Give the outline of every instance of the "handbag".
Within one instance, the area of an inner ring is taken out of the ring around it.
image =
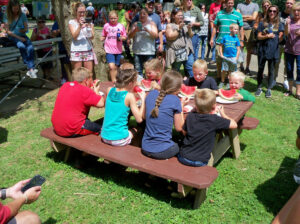
[[[175,57],[176,57],[175,61],[177,62],[181,62],[189,60],[188,59],[188,55],[186,47],[186,41],[184,32],[182,29],[183,37],[184,37],[185,47],[183,48],[178,49],[174,49],[175,53]]]

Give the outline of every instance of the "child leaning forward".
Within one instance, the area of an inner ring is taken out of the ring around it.
[[[137,122],[141,123],[143,120],[142,116],[144,111],[145,105],[145,93],[143,92],[137,93],[141,99],[142,103],[139,109],[137,105],[136,99],[133,93],[133,90],[136,85],[136,81],[138,73],[132,69],[128,69],[126,70],[120,70],[116,76],[116,80],[115,87],[108,88],[107,92],[107,96],[105,108],[105,112],[103,125],[101,133],[101,137],[103,142],[114,146],[124,146],[130,144],[133,137],[133,132],[128,129],[128,118],[130,111],[131,111]]]
[[[195,95],[195,100],[196,112],[189,113],[185,121],[182,132],[185,136],[184,138],[182,147],[180,149],[178,156],[178,160],[182,163],[189,166],[206,166],[210,158],[210,155],[213,149],[214,145],[216,132],[223,129],[232,129],[237,128],[237,123],[232,119],[227,116],[224,111],[223,107],[217,108],[216,103],[216,96],[213,90],[207,89],[202,89],[200,90],[196,90]],[[221,117],[216,114],[217,109],[221,115]]]

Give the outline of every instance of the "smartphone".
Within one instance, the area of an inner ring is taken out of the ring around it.
[[[39,175],[37,175],[33,177],[21,190],[23,193],[30,188],[37,186],[41,186],[46,180],[45,178]]]
[[[142,31],[142,24],[139,20],[137,23],[137,26],[140,31],[141,29]]]

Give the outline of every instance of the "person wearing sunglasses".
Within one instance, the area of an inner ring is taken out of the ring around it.
[[[262,22],[259,23],[258,30],[258,38],[259,42],[258,53],[258,59],[259,67],[257,75],[257,90],[255,94],[256,96],[260,96],[262,92],[262,86],[264,68],[267,61],[268,63],[268,79],[267,90],[265,94],[266,99],[271,97],[271,90],[273,86],[275,65],[279,58],[279,43],[283,37],[284,27],[282,23],[280,23],[279,16],[279,10],[277,5],[273,5],[269,7],[267,13],[266,18],[264,18]]]

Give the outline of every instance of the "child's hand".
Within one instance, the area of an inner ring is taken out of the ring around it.
[[[214,90],[215,95],[218,96],[219,95],[219,91],[221,90]]]
[[[156,81],[152,81],[151,84],[151,88],[153,89],[160,90],[160,86],[159,85]]]
[[[217,109],[217,113],[218,111],[220,113],[222,117],[225,117],[226,115],[224,111],[224,107],[220,105]]]
[[[269,33],[271,34],[267,34],[267,37],[273,39],[275,37],[274,33]]]
[[[139,92],[137,93],[143,102],[145,99],[146,95],[145,91],[141,91],[143,92]]]
[[[180,100],[183,108],[189,101],[189,98],[187,97],[182,97]]]
[[[242,100],[243,98],[243,96],[241,94],[237,93],[234,95],[234,98],[238,100]]]

